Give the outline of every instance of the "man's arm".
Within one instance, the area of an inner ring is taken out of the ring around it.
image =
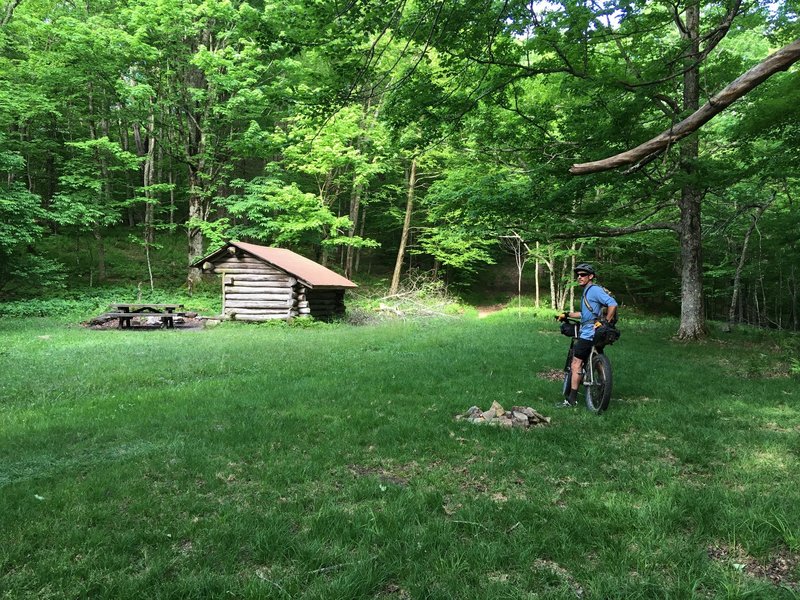
[[[606,320],[610,323],[614,323],[617,310],[617,306],[615,305],[609,305],[607,308],[606,316]]]

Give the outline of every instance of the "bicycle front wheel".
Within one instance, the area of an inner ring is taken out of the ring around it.
[[[591,411],[598,414],[606,410],[610,403],[612,387],[612,373],[610,361],[604,354],[595,354],[592,358],[591,381],[584,381],[586,392],[585,398],[587,408]]]
[[[563,381],[562,389],[562,393],[565,399],[569,398],[571,386],[571,380],[572,374],[571,369],[565,370]]]

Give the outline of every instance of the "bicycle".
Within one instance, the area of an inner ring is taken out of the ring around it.
[[[585,361],[582,376],[582,384],[583,392],[579,386],[579,395],[584,398],[587,409],[596,414],[600,414],[608,408],[611,398],[613,375],[610,361],[604,353],[604,343],[596,343],[592,348],[589,358]],[[571,367],[574,351],[575,340],[578,339],[581,324],[579,320],[565,317],[562,321],[562,334],[570,336],[571,342],[567,356],[563,384],[563,393],[565,398],[569,397],[571,387],[572,371]]]

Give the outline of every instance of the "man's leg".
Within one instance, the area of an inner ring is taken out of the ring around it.
[[[573,347],[573,358],[571,362],[571,377],[569,394],[566,400],[565,406],[577,406],[577,394],[582,378],[582,370],[586,361],[590,356],[593,344],[592,340],[586,340],[581,338],[576,341]]]
[[[571,365],[571,388],[569,393],[568,402],[573,405],[577,404],[577,395],[581,380],[581,372],[585,361],[580,358],[574,356]]]

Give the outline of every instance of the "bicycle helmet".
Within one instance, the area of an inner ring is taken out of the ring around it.
[[[580,263],[573,270],[576,275],[579,272],[585,272],[596,276],[596,273],[592,265],[587,263]]]

